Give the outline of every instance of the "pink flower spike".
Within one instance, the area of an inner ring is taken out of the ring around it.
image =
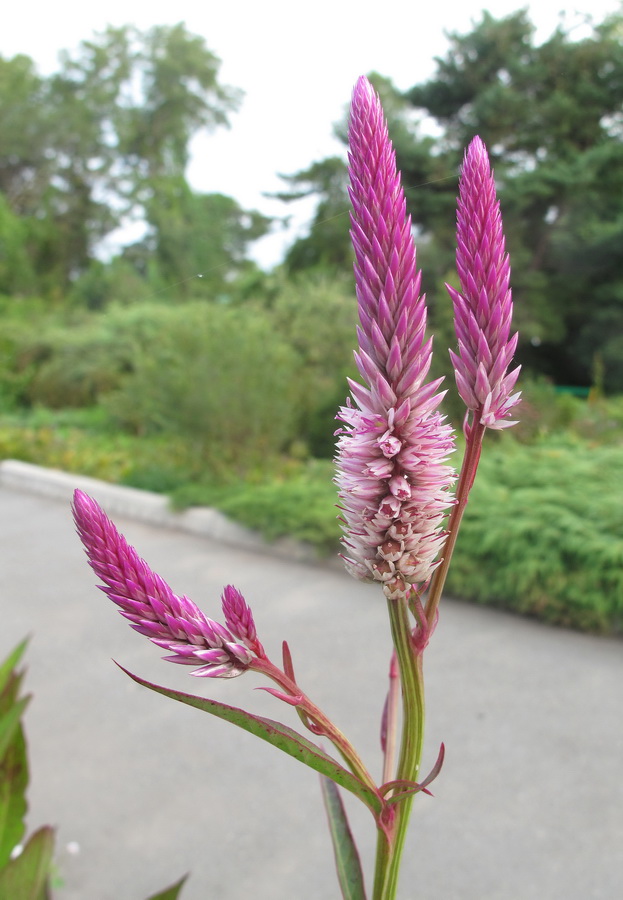
[[[453,302],[455,329],[458,341],[458,353],[450,351],[459,393],[468,409],[474,412],[474,421],[489,428],[502,429],[517,423],[507,418],[520,398],[520,393],[511,393],[521,367],[507,373],[517,343],[517,334],[509,338],[513,306],[510,285],[510,266],[503,232],[499,201],[496,196],[495,182],[484,143],[477,135],[466,150],[460,178],[457,208],[457,244],[456,259],[461,291],[445,285]]]
[[[336,483],[339,489],[346,567],[355,578],[380,582],[388,599],[408,595],[415,585],[424,586],[439,563],[437,556],[443,542],[443,526],[446,512],[453,502],[448,490],[455,478],[453,469],[444,463],[454,448],[453,432],[437,409],[443,395],[437,392],[440,382],[426,383],[433,347],[425,338],[426,310],[424,297],[419,295],[421,275],[416,267],[416,252],[395,157],[378,97],[367,79],[362,76],[354,88],[349,129],[349,160],[352,238],[355,254],[355,279],[359,310],[358,348],[355,359],[363,384],[350,381],[351,396],[337,415],[344,425],[338,432]]]
[[[203,677],[234,677],[246,671],[255,657],[244,637],[252,633],[257,647],[262,648],[256,640],[251,612],[239,592],[230,586],[225,591],[236,595],[236,605],[245,626],[233,631],[210,619],[186,596],[177,596],[163,579],[153,571],[119,532],[98,504],[86,494],[78,490],[74,492],[73,512],[77,530],[86,551],[90,566],[103,583],[99,587],[120,609],[121,614],[130,621],[131,627],[148,637],[154,644],[174,654],[164,659],[180,664],[200,666],[190,674]]]

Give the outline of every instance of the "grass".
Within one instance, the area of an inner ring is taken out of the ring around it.
[[[182,442],[160,436],[146,439],[123,433],[111,427],[107,417],[98,408],[55,411],[39,408],[24,414],[6,415],[0,418],[0,459],[12,458],[99,478],[113,483],[132,484],[134,475],[140,480],[142,472],[153,470],[152,485],[140,484],[136,486],[165,491],[170,489],[181,480],[189,480],[188,451]],[[161,475],[160,482],[154,473],[159,471]],[[177,482],[173,476],[177,472]]]

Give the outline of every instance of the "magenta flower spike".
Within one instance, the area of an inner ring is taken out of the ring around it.
[[[228,628],[210,619],[186,596],[177,596],[163,579],[152,570],[120,533],[98,504],[86,494],[78,490],[74,492],[73,512],[77,530],[86,551],[90,566],[104,584],[98,586],[118,607],[133,629],[146,636],[158,646],[172,653],[165,660],[185,665],[200,665],[191,675],[203,677],[234,677],[245,672],[255,657],[264,655],[261,645],[257,640],[251,611],[238,591],[230,585],[223,592],[223,606]]]
[[[349,161],[352,238],[355,254],[355,275],[359,314],[357,366],[365,385],[349,381],[352,397],[337,415],[344,425],[339,431],[336,481],[341,499],[344,557],[349,572],[358,579],[381,582],[387,598],[409,595],[413,585],[427,584],[446,536],[442,528],[447,510],[453,502],[448,490],[454,479],[454,470],[445,463],[454,446],[453,432],[437,409],[443,394],[437,393],[442,379],[426,383],[432,355],[432,341],[425,338],[426,310],[424,297],[419,295],[422,274],[416,269],[416,252],[396,161],[379,99],[366,77],[361,77],[354,88],[349,129]]]
[[[509,338],[513,308],[511,291],[509,258],[506,252],[499,202],[486,148],[482,140],[476,135],[466,150],[460,178],[457,211],[457,245],[456,258],[461,291],[446,285],[453,302],[455,325],[458,342],[458,353],[450,351],[459,393],[468,409],[474,412],[474,422],[493,429],[502,429],[517,423],[508,419],[511,410],[520,400],[520,392],[512,393],[521,367],[506,373],[515,353],[518,335]]]

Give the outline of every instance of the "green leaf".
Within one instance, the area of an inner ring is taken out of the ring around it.
[[[24,639],[9,655],[0,665],[0,694],[4,691],[5,686],[10,676],[20,660],[28,643],[28,639]]]
[[[15,671],[28,641],[22,641],[0,666],[0,869],[8,864],[12,850],[22,839],[25,832],[25,817],[27,809],[26,790],[28,783],[28,767],[24,735],[20,722],[21,717],[30,697],[17,699],[23,675]]]
[[[14,702],[10,709],[0,717],[0,765],[12,741],[18,727],[22,713],[30,701],[30,696],[26,696],[18,701]]]
[[[21,841],[25,832],[25,816],[27,811],[26,792],[28,781],[28,766],[25,740],[19,720],[12,741],[7,751],[0,760],[0,869],[8,863],[13,848]]]
[[[364,881],[358,851],[348,821],[346,813],[337,785],[326,777],[321,777],[321,783],[334,851],[339,882],[344,900],[366,900]]]
[[[189,875],[185,875],[177,882],[161,892],[150,896],[147,900],[177,900],[182,888]]]
[[[4,869],[0,870],[0,900],[45,900],[49,898],[48,882],[54,846],[54,832],[50,827],[44,826],[32,835],[22,853],[8,864]]]
[[[279,722],[252,714],[244,710],[215,701],[159,686],[144,680],[120,666],[119,667],[136,682],[158,693],[209,713],[234,724],[264,740],[355,794],[377,816],[381,811],[382,803],[378,795],[316,745],[291,728]]]

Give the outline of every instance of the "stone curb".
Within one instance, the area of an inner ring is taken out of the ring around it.
[[[269,544],[255,532],[230,520],[218,510],[207,507],[193,507],[181,512],[171,510],[168,498],[161,494],[113,484],[98,479],[43,467],[17,460],[0,460],[0,485],[10,489],[27,492],[70,503],[75,489],[79,489],[93,497],[111,517],[122,516],[155,526],[169,528],[205,537],[222,543],[257,552],[309,563],[318,563],[318,557],[312,546],[285,537]]]

